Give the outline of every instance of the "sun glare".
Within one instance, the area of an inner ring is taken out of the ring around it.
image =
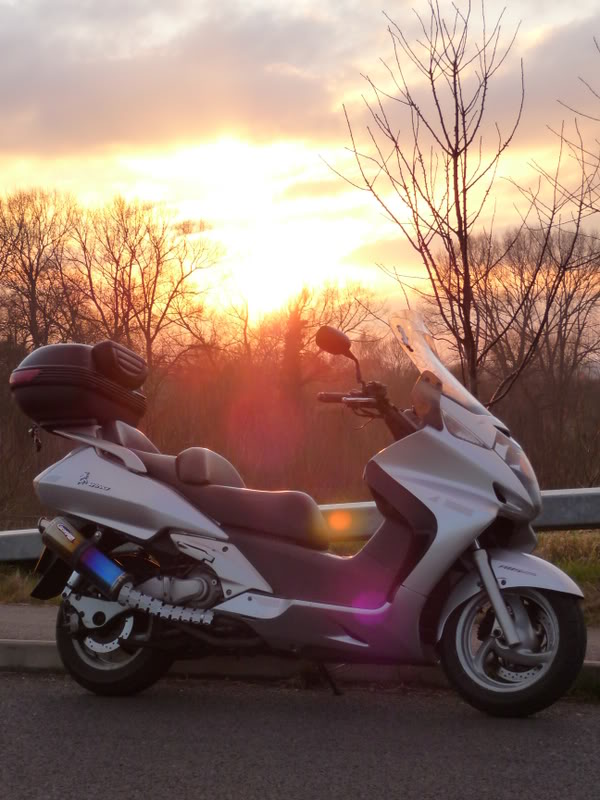
[[[251,315],[256,317],[281,307],[305,286],[315,290],[327,282],[365,281],[365,268],[347,263],[344,259],[374,234],[373,214],[360,214],[362,199],[353,194],[349,204],[347,192],[335,189],[335,177],[323,162],[317,150],[302,143],[289,142],[260,147],[230,137],[209,144],[158,155],[122,159],[126,169],[143,177],[145,194],[164,199],[183,219],[203,219],[210,227],[207,235],[224,249],[220,274],[214,294],[219,304],[247,302]],[[334,190],[330,195],[319,188],[334,185]],[[293,190],[298,186],[305,187],[298,193]],[[369,277],[376,280],[375,270]]]
[[[325,283],[357,282],[381,289],[382,274],[374,267],[377,257],[366,251],[390,235],[391,226],[364,193],[352,189],[331,171],[325,162],[339,164],[344,152],[340,147],[328,150],[303,141],[288,141],[259,146],[230,136],[195,146],[186,146],[159,151],[134,152],[50,162],[39,159],[0,162],[8,189],[27,184],[27,175],[36,175],[33,185],[43,185],[73,193],[85,206],[103,205],[118,193],[130,200],[139,199],[165,204],[181,220],[201,220],[207,224],[206,234],[223,252],[217,268],[199,279],[212,287],[213,301],[222,306],[246,301],[253,319],[282,307],[305,286],[317,290]]]

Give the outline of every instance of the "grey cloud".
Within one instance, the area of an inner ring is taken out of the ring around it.
[[[229,2],[199,7],[191,2],[83,2],[62,0],[0,7],[0,150],[5,152],[59,154],[128,146],[158,146],[179,142],[192,142],[232,132],[264,142],[279,137],[331,137],[338,140],[344,128],[335,97],[335,77],[348,68],[353,47],[362,34],[366,47],[370,40],[354,19],[340,36],[336,17],[293,14]],[[157,27],[162,19],[164,26],[175,25],[171,34],[158,42]],[[356,2],[339,4],[339,13],[352,12]],[[189,24],[174,24],[178,11]]]
[[[390,46],[379,8],[362,0],[322,0],[312,13],[306,1],[301,11],[275,0],[227,0],[200,3],[195,0],[25,0],[10,5],[0,2],[0,153],[59,155],[197,142],[231,133],[264,143],[287,136],[344,146],[349,142],[340,106],[340,91],[352,86],[366,89],[358,73],[376,70],[378,55],[390,58]],[[546,123],[556,124],[571,115],[557,104],[558,97],[583,110],[600,111],[600,107],[576,81],[579,74],[594,81],[600,59],[593,46],[592,35],[600,32],[600,13],[584,21],[562,27],[525,53],[526,87],[525,114],[514,146],[526,148],[538,141]],[[488,119],[507,131],[518,101],[518,41],[513,56],[492,83]],[[409,11],[414,2],[388,3],[392,16],[412,33],[416,23]],[[359,104],[350,110],[358,131],[368,119]]]
[[[514,146],[525,149],[543,140],[549,126],[559,130],[562,120],[572,120],[574,114],[558,102],[558,100],[583,112],[600,115],[600,104],[581,83],[578,77],[583,77],[599,91],[600,81],[595,80],[600,70],[600,55],[594,45],[593,36],[600,36],[600,13],[586,19],[556,28],[539,42],[524,53],[525,89],[525,100],[524,111]],[[505,130],[518,105],[519,92],[518,59],[515,54],[510,68],[498,75],[492,88],[490,115],[503,120]],[[546,145],[552,141],[548,135],[545,139]]]
[[[520,97],[520,55],[524,58],[525,80],[525,100],[523,116],[507,155],[515,154],[519,160],[515,161],[505,158],[500,163],[500,171],[511,169],[518,173],[530,172],[534,181],[537,176],[528,166],[532,160],[546,160],[547,149],[558,156],[559,142],[548,129],[560,130],[562,119],[568,123],[567,136],[574,137],[573,113],[560,104],[559,100],[580,111],[600,117],[600,101],[591,94],[577,78],[581,75],[600,93],[600,54],[595,48],[593,37],[600,39],[600,11],[587,18],[549,29],[538,42],[525,48],[518,38],[502,69],[492,78],[486,103],[485,121],[482,128],[484,156],[495,149],[498,139],[496,123],[504,136],[510,133],[518,112]],[[402,107],[387,100],[385,105],[393,125],[405,135],[404,146],[408,148],[412,144],[410,122]],[[372,123],[367,113],[357,105],[351,108],[351,119],[359,148],[370,149],[365,127]],[[436,118],[430,95],[425,88],[415,91],[420,105],[435,122]],[[588,144],[600,136],[600,124],[583,120],[580,125]],[[421,143],[425,150],[431,140],[423,126],[420,132]],[[567,176],[572,160],[565,155],[563,162],[563,176]],[[509,41],[512,28],[508,24],[505,42]],[[500,183],[496,183],[495,196],[500,190]],[[511,209],[513,198],[509,198]]]

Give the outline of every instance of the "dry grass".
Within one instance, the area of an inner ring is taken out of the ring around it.
[[[571,532],[539,533],[538,538],[538,546],[536,553],[542,557],[555,563],[559,561],[564,563],[581,564],[587,564],[591,568],[595,568],[596,574],[600,576],[600,532],[594,531],[575,531]]]
[[[0,569],[0,604],[21,603],[50,604],[57,604],[59,599],[53,599],[49,601],[41,601],[35,600],[30,597],[31,592],[39,579],[29,571],[18,567],[1,566]]]
[[[581,588],[585,595],[584,608],[588,624],[600,624],[600,532],[592,531],[541,533],[535,554],[551,562],[568,574]]]

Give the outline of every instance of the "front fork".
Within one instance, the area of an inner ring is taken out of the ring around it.
[[[481,580],[482,585],[487,594],[494,611],[497,622],[502,630],[504,638],[509,647],[515,647],[521,643],[514,621],[509,612],[501,592],[498,582],[490,565],[487,551],[481,548],[476,540],[472,552],[473,559]]]

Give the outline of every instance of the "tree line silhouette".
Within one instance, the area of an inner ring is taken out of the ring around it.
[[[116,340],[144,355],[151,370],[145,387],[150,409],[140,425],[164,452],[175,452],[195,444],[218,450],[236,465],[249,485],[258,488],[300,488],[323,502],[369,499],[361,475],[366,460],[390,441],[387,432],[375,422],[365,427],[346,410],[319,406],[315,397],[318,390],[351,388],[356,380],[351,363],[319,354],[313,341],[320,324],[331,324],[351,335],[365,375],[387,383],[398,405],[407,407],[415,373],[382,322],[390,308],[366,286],[325,285],[317,291],[304,290],[277,311],[254,321],[245,305],[216,306],[210,302],[210,289],[220,281],[219,251],[200,222],[179,222],[160,205],[116,198],[100,209],[83,209],[70,196],[38,189],[16,192],[0,199],[0,511],[5,529],[32,524],[41,511],[31,489],[32,477],[69,447],[64,441],[44,435],[42,452],[36,453],[27,434],[28,423],[11,400],[7,380],[13,368],[34,348],[58,342]],[[538,252],[540,240],[524,229],[499,236],[471,236],[472,264],[484,264],[486,284],[474,299],[490,330],[510,319],[509,330],[488,349],[479,376],[480,397],[489,396],[511,376],[534,341],[533,353],[508,394],[494,408],[494,413],[506,421],[529,452],[544,487],[593,485],[599,480],[598,436],[600,411],[598,302],[600,291],[594,236],[579,236],[576,244],[577,268],[568,269],[555,292],[553,246]],[[413,299],[443,339],[435,300],[414,294]],[[458,354],[449,345],[444,354],[459,366]],[[485,267],[493,254],[494,271]]]

